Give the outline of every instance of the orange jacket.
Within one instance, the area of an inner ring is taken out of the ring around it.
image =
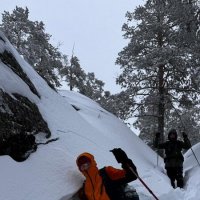
[[[88,170],[86,171],[81,171],[86,178],[84,186],[84,192],[88,200],[110,200],[105,190],[105,188],[103,184],[101,176],[99,175],[99,171],[97,167],[96,161],[94,159],[93,155],[92,155],[88,153],[84,153],[80,155],[79,156],[77,159],[77,162],[79,158],[83,156],[85,156],[89,158],[91,162],[91,164]]]
[[[117,180],[115,181],[122,179],[126,177],[126,171],[122,169],[117,169],[111,166],[106,166],[108,167],[105,167],[106,172],[110,179],[113,180]]]

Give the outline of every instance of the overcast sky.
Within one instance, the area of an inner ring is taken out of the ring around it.
[[[115,85],[115,80],[120,71],[120,67],[114,64],[118,54],[126,44],[126,40],[123,39],[123,33],[121,30],[122,25],[126,22],[125,13],[128,11],[132,11],[139,5],[144,3],[144,0],[0,0],[0,12],[7,11],[12,11],[17,6],[23,7],[27,6],[30,12],[30,19],[34,21],[43,21],[46,26],[46,32],[52,35],[52,41],[53,45],[61,44],[60,51],[65,54],[71,55],[74,43],[75,45],[74,54],[79,58],[82,68],[87,72],[94,72],[97,78],[101,80],[105,83],[105,90],[109,90],[112,94],[118,92],[120,87]]]

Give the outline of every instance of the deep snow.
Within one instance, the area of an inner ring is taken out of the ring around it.
[[[194,158],[193,154],[190,149],[185,155],[184,171],[186,184],[184,189],[173,189],[170,185],[169,180],[165,173],[163,166],[163,160],[141,140],[121,121],[105,110],[92,100],[78,93],[69,91],[60,91],[57,93],[50,88],[47,84],[21,56],[20,56],[1,32],[0,35],[6,42],[6,44],[0,40],[0,52],[6,49],[12,53],[35,86],[41,96],[41,100],[34,94],[31,91],[24,81],[19,77],[7,66],[0,61],[0,88],[12,95],[12,92],[18,93],[27,97],[37,105],[43,117],[47,122],[52,134],[51,138],[60,137],[58,140],[47,145],[39,146],[38,150],[34,153],[24,162],[19,163],[13,160],[8,156],[0,156],[0,200],[68,200],[78,189],[82,184],[84,178],[78,170],[75,161],[78,155],[83,152],[89,152],[94,155],[99,167],[100,168],[106,165],[110,165],[121,168],[109,150],[115,147],[120,147],[125,150],[128,155],[133,161],[137,167],[140,176],[160,200],[200,200],[200,167]],[[154,199],[138,179],[130,184],[136,188],[141,200],[147,200]],[[192,147],[198,159],[200,159],[200,145],[198,144]],[[78,112],[72,106],[72,105],[80,109]],[[40,133],[37,139],[40,140],[40,135],[45,133]],[[159,162],[157,167],[157,157]]]

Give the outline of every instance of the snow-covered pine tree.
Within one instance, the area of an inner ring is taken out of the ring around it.
[[[64,67],[61,71],[62,76],[67,83],[70,89],[71,90],[75,90],[99,103],[103,106],[104,102],[102,99],[104,99],[104,82],[96,78],[94,73],[92,72],[86,73],[82,68],[79,59],[75,56],[73,55],[70,60],[70,63],[66,55],[64,55],[64,59],[63,64],[64,62]]]
[[[62,75],[70,88],[71,91],[75,89],[80,91],[80,89],[85,83],[86,75],[83,69],[81,68],[79,60],[76,56],[72,56],[69,63],[66,55],[64,55],[64,67],[61,72]]]
[[[85,80],[83,85],[80,85],[79,90],[79,92],[89,97],[95,101],[101,104],[102,106],[102,102],[101,101],[103,97],[104,93],[104,88],[103,88],[105,84],[104,82],[96,78],[94,73],[92,72],[90,72],[86,74]]]
[[[183,97],[185,103],[184,108],[191,109],[190,103],[195,108],[199,102],[199,89],[195,83],[194,78],[200,66],[200,61],[197,53],[192,46],[196,45],[199,50],[199,40],[195,33],[196,30],[195,21],[197,10],[196,1],[168,0],[148,0],[144,5],[136,8],[134,12],[126,12],[127,22],[123,26],[124,38],[129,40],[128,45],[120,52],[116,62],[121,66],[122,72],[117,79],[117,83],[121,85],[127,92],[131,98],[135,101],[133,110],[137,108],[137,115],[138,119],[137,123],[140,123],[140,130],[145,130],[144,127],[147,123],[146,116],[148,119],[149,128],[145,131],[148,133],[153,129],[162,133],[161,141],[164,139],[164,131],[166,127],[166,115],[179,108],[182,113]]]
[[[102,99],[100,103],[104,109],[105,108],[108,111],[112,113],[119,118],[124,121],[127,121],[130,117],[131,119],[132,113],[133,111],[129,108],[131,108],[134,106],[134,102],[133,100],[129,98],[129,96],[127,92],[121,91],[121,92],[116,94],[112,94],[108,91],[105,91]]]
[[[16,47],[19,52],[24,56],[23,51],[24,50],[26,46],[26,42],[25,40],[30,31],[29,32],[29,27],[32,26],[32,22],[28,19],[29,13],[29,11],[27,7],[25,9],[16,6],[12,13],[5,11],[2,14],[2,24],[0,24],[0,28],[2,29],[4,33],[12,44]]]
[[[62,56],[57,47],[54,47],[50,42],[51,35],[45,32],[45,26],[43,22],[34,21],[34,22],[29,19],[29,11],[27,7],[25,9],[16,6],[12,13],[5,11],[2,15],[2,22],[0,25],[0,27],[13,45],[15,46],[17,50],[25,59],[27,61],[35,68],[37,72],[49,82],[55,86],[60,86],[59,80],[57,75],[61,69],[62,65],[61,60]]]

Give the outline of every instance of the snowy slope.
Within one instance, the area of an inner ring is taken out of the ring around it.
[[[199,190],[191,185],[194,183],[198,188],[200,183],[199,170],[189,151],[186,156],[187,184],[184,192],[179,189],[173,190],[170,185],[168,179],[164,173],[163,166],[163,160],[159,157],[159,166],[157,166],[157,155],[143,142],[122,122],[114,116],[102,108],[96,103],[84,96],[74,92],[66,91],[61,91],[57,93],[50,88],[47,84],[34,70],[29,64],[24,61],[2,34],[1,35],[6,41],[6,45],[0,42],[0,49],[1,53],[5,49],[9,50],[15,57],[36,88],[41,97],[41,99],[31,92],[28,86],[11,70],[0,61],[0,88],[11,94],[14,92],[24,95],[37,105],[43,117],[47,122],[52,134],[52,138],[59,137],[58,141],[43,146],[39,146],[38,150],[33,154],[24,162],[18,163],[7,156],[0,156],[0,200],[60,200],[69,199],[78,188],[82,185],[83,177],[78,170],[75,163],[76,157],[81,153],[86,151],[92,153],[95,157],[98,164],[99,168],[108,165],[112,165],[116,167],[120,167],[109,150],[115,147],[120,147],[124,149],[136,165],[140,176],[155,194],[161,199],[175,199],[198,200]],[[138,191],[141,200],[153,199],[149,193],[138,180],[131,183]],[[78,112],[73,106],[80,109]]]

